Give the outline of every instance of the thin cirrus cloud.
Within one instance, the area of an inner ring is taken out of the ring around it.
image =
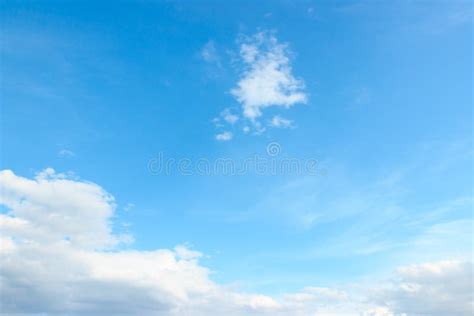
[[[308,286],[298,292],[284,294],[278,299],[260,293],[248,294],[210,280],[210,270],[200,264],[201,253],[180,245],[172,249],[141,251],[120,246],[133,243],[133,236],[118,235],[112,231],[111,223],[116,207],[114,198],[97,184],[71,178],[47,168],[32,179],[19,176],[8,170],[0,171],[0,204],[6,207],[7,212],[0,214],[0,258],[2,263],[0,271],[1,312],[8,315],[16,314],[27,315],[49,314],[62,315],[109,315],[113,314],[134,315],[301,315],[327,314],[338,315],[399,315],[403,314],[472,315],[472,263],[456,260],[433,262],[399,268],[389,282],[372,284],[366,288],[346,286],[342,288]]]

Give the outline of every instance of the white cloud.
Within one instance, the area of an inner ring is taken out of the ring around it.
[[[278,106],[288,108],[298,103],[307,103],[307,95],[303,92],[304,86],[303,81],[294,77],[290,63],[289,53],[287,45],[279,43],[274,35],[268,32],[260,32],[253,36],[245,39],[241,44],[240,49],[240,55],[245,67],[244,71],[236,87],[230,91],[242,106],[244,117],[253,121],[260,117],[264,109],[269,107]]]
[[[283,128],[289,128],[293,127],[293,123],[292,121],[281,117],[282,116],[277,115],[275,116],[274,116],[270,122],[270,124],[272,127]]]
[[[75,153],[72,151],[67,149],[63,149],[59,151],[58,154],[59,157],[71,157],[75,156]]]
[[[326,307],[330,305],[337,305],[343,303],[350,303],[348,295],[345,291],[340,290],[321,287],[305,287],[301,292],[297,293],[287,294],[284,298],[287,306],[291,306],[293,310],[308,310],[310,306],[316,310],[321,310],[322,307]]]
[[[233,137],[233,136],[232,132],[226,131],[221,133],[220,133],[215,136],[216,140],[221,141],[228,141],[232,139]]]
[[[220,113],[219,117],[216,117],[212,120],[213,124],[217,127],[223,127],[222,121],[223,121],[230,125],[234,125],[239,119],[239,116],[231,111],[231,109],[227,108]]]
[[[96,184],[71,179],[49,168],[32,179],[23,178],[8,170],[0,172],[0,202],[10,210],[0,216],[0,254],[1,258],[0,285],[2,313],[10,314],[109,315],[119,313],[133,315],[198,315],[227,314],[226,309],[237,315],[244,315],[248,312],[263,312],[279,307],[275,301],[267,296],[236,293],[216,284],[209,279],[210,271],[198,263],[200,253],[179,245],[173,250],[136,251],[110,247],[119,244],[121,237],[112,233],[110,222],[115,208],[113,197]]]
[[[404,313],[408,315],[472,315],[474,311],[473,264],[470,262],[455,260],[447,260],[403,267],[398,269],[394,279],[388,288],[380,290],[377,295],[379,302],[384,304],[397,315]]]
[[[473,266],[471,262],[455,260],[449,260],[409,266],[398,269],[397,274],[398,278],[393,287],[384,293],[387,303],[396,313],[419,314],[473,315],[474,309]]]
[[[408,314],[467,315],[472,314],[472,263],[453,260],[408,266],[398,269],[392,281],[371,291],[365,290],[355,295],[351,290],[320,287],[308,287],[297,293],[282,295],[279,300],[266,295],[241,293],[214,282],[209,278],[211,272],[200,264],[201,253],[179,244],[174,250],[165,249],[141,251],[119,247],[122,237],[113,233],[110,222],[115,210],[114,198],[98,185],[56,173],[50,168],[30,180],[7,170],[0,172],[0,204],[5,205],[9,211],[0,215],[0,302],[3,314],[45,315],[187,315],[191,316],[222,315],[373,315],[383,316]]]
[[[34,180],[18,177],[8,170],[0,172],[1,191],[0,196],[0,203],[10,208],[15,221],[22,221],[22,227],[12,227],[11,236],[17,238],[28,236],[37,241],[46,242],[68,239],[71,244],[85,248],[92,249],[112,247],[120,242],[120,237],[111,234],[111,228],[108,221],[114,211],[114,198],[97,185],[90,183],[75,181],[66,178],[65,174],[56,174],[51,168],[39,173]],[[12,219],[2,213],[2,225],[10,223]],[[18,236],[14,235],[18,232],[22,233]]]
[[[221,117],[228,123],[232,125],[236,123],[238,121],[239,117],[239,116],[231,112],[231,110],[227,108],[228,109],[224,109],[221,113]]]
[[[286,295],[282,304],[283,308],[287,308],[287,315],[292,315],[298,312],[302,315],[312,315],[309,311],[317,311],[319,315],[349,315],[382,316],[435,315],[443,316],[458,315],[472,315],[474,311],[473,266],[472,262],[456,260],[446,260],[406,266],[398,268],[389,282],[377,282],[368,285],[355,287],[347,286],[346,290],[312,287],[305,288],[302,292]]]

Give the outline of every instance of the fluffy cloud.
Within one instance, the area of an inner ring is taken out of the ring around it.
[[[25,315],[111,315],[115,314],[136,315],[376,315],[454,314],[470,315],[472,311],[472,264],[459,261],[438,262],[400,268],[390,283],[373,291],[364,290],[356,295],[349,290],[314,287],[304,288],[301,292],[284,295],[278,299],[259,294],[245,294],[210,280],[211,272],[199,263],[200,253],[184,246],[150,251],[139,251],[121,247],[125,241],[131,241],[131,236],[121,236],[114,233],[110,222],[115,209],[114,198],[98,185],[46,169],[32,179],[21,177],[8,170],[0,172],[0,203],[9,209],[0,215],[0,303],[2,315],[20,314]]]
[[[306,103],[307,97],[303,91],[304,87],[303,81],[294,77],[292,73],[287,45],[279,43],[275,36],[267,32],[260,32],[253,36],[245,39],[240,46],[240,56],[245,68],[241,77],[235,88],[230,91],[242,106],[244,117],[254,121],[262,115],[262,111],[266,108],[274,106],[278,106],[288,108],[298,103]]]
[[[373,296],[378,298],[379,302],[385,305],[397,315],[405,313],[407,315],[472,315],[474,311],[473,263],[455,260],[449,260],[402,267],[397,270],[394,280],[385,289],[381,289]]]
[[[59,240],[67,240],[71,245],[87,249],[103,249],[117,245],[122,237],[111,234],[111,228],[109,220],[114,211],[114,198],[99,186],[91,183],[69,180],[62,174],[57,174],[51,169],[47,169],[40,173],[32,180],[16,176],[12,171],[3,171],[0,175],[1,188],[0,203],[11,209],[10,216],[0,214],[2,231],[17,239],[29,239],[47,243]]]
[[[214,123],[215,127],[220,129],[224,127],[224,123],[225,123],[232,126],[233,125],[239,120],[239,116],[237,115],[232,111],[228,108],[226,108],[220,113],[219,117],[214,118],[212,122]],[[215,136],[215,139],[219,141],[228,141],[232,139],[233,137],[233,133],[229,131],[222,131]]]
[[[223,127],[226,122],[230,126],[235,125],[237,121],[241,122],[241,128],[246,135],[253,129],[254,134],[262,134],[266,129],[259,120],[262,116],[265,109],[272,107],[290,108],[296,104],[307,102],[307,96],[304,90],[304,84],[303,80],[293,77],[290,59],[290,52],[286,44],[279,43],[272,32],[260,32],[252,36],[240,39],[239,55],[243,68],[239,80],[236,85],[230,92],[240,104],[242,109],[241,115],[234,114],[228,109],[223,110],[220,116],[212,120],[217,127]],[[293,126],[292,121],[283,118],[276,114],[269,122],[269,127],[288,128]],[[203,59],[209,62],[214,61],[215,49],[213,43],[209,42],[203,49],[201,53]],[[216,140],[228,140],[232,138],[228,131],[217,135]]]
[[[164,249],[151,251],[119,250],[123,236],[113,234],[110,221],[115,208],[113,197],[96,184],[69,178],[49,168],[32,179],[23,178],[8,170],[0,172],[0,202],[10,210],[0,216],[0,246],[1,266],[0,273],[1,311],[7,314],[34,314],[41,313],[66,315],[104,315],[117,313],[139,315],[179,315],[226,314],[226,309],[237,315],[276,309],[279,305],[271,297],[236,293],[216,284],[209,279],[210,271],[199,264],[200,253],[179,245],[173,250]]]

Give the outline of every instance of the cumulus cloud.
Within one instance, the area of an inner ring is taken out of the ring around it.
[[[280,306],[276,315],[333,315],[386,316],[404,316],[427,315],[450,316],[454,315],[461,316],[473,315],[472,263],[461,261],[452,260],[415,265],[401,268],[396,271],[391,282],[387,283],[382,282],[361,286],[346,286],[346,290],[320,287],[308,287],[297,293],[287,294],[281,299]]]
[[[373,297],[377,297],[379,302],[386,306],[397,315],[404,313],[408,315],[472,315],[474,311],[473,263],[457,260],[447,260],[403,267],[398,269],[392,281],[386,288],[377,290],[379,291]]]
[[[277,299],[266,295],[243,293],[211,281],[211,272],[200,264],[201,253],[182,245],[169,249],[142,251],[122,247],[126,238],[113,232],[111,220],[115,210],[114,198],[98,185],[46,169],[32,179],[21,177],[8,170],[0,171],[0,203],[8,209],[0,215],[0,311],[6,315],[115,315],[287,315],[399,315],[404,314],[470,315],[472,311],[472,264],[459,261],[437,262],[400,268],[390,284],[365,293],[362,300],[348,290],[319,287],[308,287],[297,293],[286,294]]]
[[[0,203],[8,207],[8,212],[0,215],[0,249],[1,263],[0,272],[1,312],[8,314],[34,314],[41,313],[67,315],[108,315],[116,313],[138,315],[181,315],[226,314],[227,308],[237,315],[249,312],[263,312],[279,307],[272,298],[262,295],[252,295],[233,292],[209,280],[210,271],[199,264],[200,253],[183,246],[178,246],[173,250],[164,249],[151,251],[121,250],[120,246],[122,237],[113,233],[110,221],[115,209],[114,198],[97,184],[69,178],[48,168],[32,179],[21,177],[8,170],[0,172]]]
[[[228,131],[223,132],[216,135],[216,140],[221,141],[228,141],[232,139],[233,137],[233,133]]]
[[[266,32],[261,32],[244,39],[240,45],[240,56],[244,66],[244,70],[240,79],[236,87],[231,90],[231,93],[242,106],[244,118],[254,121],[260,117],[264,109],[276,106],[288,108],[298,103],[307,103],[307,96],[304,91],[304,82],[300,79],[295,78],[292,73],[292,68],[290,62],[288,45],[279,43],[277,39],[272,33]]]
[[[0,175],[1,188],[0,203],[11,209],[10,216],[0,214],[2,232],[7,232],[14,238],[26,238],[42,242],[51,242],[57,240],[67,240],[72,245],[89,249],[103,249],[117,245],[122,237],[111,234],[111,228],[109,220],[114,210],[114,198],[99,186],[91,183],[70,180],[63,174],[56,174],[53,169],[46,169],[33,179],[18,177],[10,171],[3,171]]]
[[[252,129],[256,135],[264,133],[265,129],[259,120],[263,115],[265,109],[272,107],[289,108],[299,103],[307,103],[307,97],[303,80],[295,77],[292,70],[290,57],[291,53],[287,44],[280,43],[272,32],[264,31],[248,37],[242,37],[239,42],[239,60],[242,66],[242,71],[236,85],[230,92],[241,106],[242,112],[239,116],[228,109],[222,111],[220,117],[213,119],[214,124],[219,127],[223,127],[226,123],[231,126],[240,121],[240,127],[246,135]],[[276,114],[269,122],[268,127],[289,128],[293,126],[292,121],[283,118]],[[212,63],[215,49],[213,43],[209,42],[204,48],[201,53],[203,59]],[[229,140],[222,133],[218,140]]]

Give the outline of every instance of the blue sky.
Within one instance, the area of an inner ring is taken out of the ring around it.
[[[297,1],[230,1],[157,1],[115,2],[3,1],[1,5],[1,166],[22,179],[32,179],[45,168],[53,168],[57,174],[45,177],[53,181],[67,177],[72,182],[96,184],[114,197],[113,214],[106,219],[114,234],[133,235],[133,242],[117,245],[112,251],[122,252],[172,249],[178,244],[203,254],[198,263],[209,270],[211,282],[236,286],[241,291],[277,297],[309,286],[329,288],[369,283],[385,277],[401,266],[448,260],[460,262],[472,260],[472,4],[468,1]],[[164,158],[214,161],[226,157],[238,164],[256,155],[268,158],[267,148],[270,143],[278,145],[278,158],[317,161],[317,173],[260,174],[253,168],[241,175],[185,175],[174,168],[169,174],[153,174],[148,166],[161,153]],[[5,215],[21,218],[11,199],[3,198]],[[412,312],[399,301],[387,307],[394,313]]]

